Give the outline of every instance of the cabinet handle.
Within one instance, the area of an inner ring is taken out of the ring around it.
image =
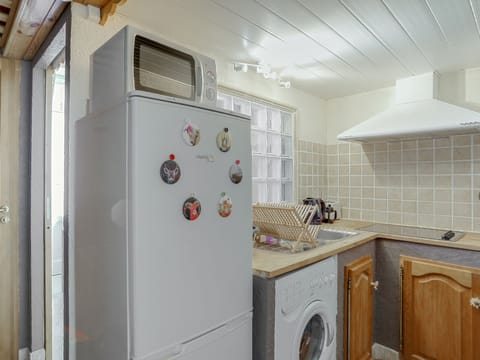
[[[476,309],[480,309],[480,297],[475,297],[477,298],[471,298],[470,303],[470,305]]]
[[[374,281],[373,283],[372,281],[370,285],[373,286],[374,290],[377,291],[379,286],[379,281]]]
[[[10,210],[8,206],[9,205],[3,205],[1,206],[0,207],[0,213],[5,213],[5,214],[9,212]]]

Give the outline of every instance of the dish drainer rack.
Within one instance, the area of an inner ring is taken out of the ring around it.
[[[288,240],[291,252],[297,252],[303,250],[306,244],[310,247],[316,247],[318,243],[317,236],[320,226],[316,225],[311,225],[311,221],[318,209],[317,205],[276,204],[269,203],[257,203],[253,205],[253,223],[259,230],[255,237],[255,242],[256,246],[264,246],[267,244],[259,242],[261,235],[270,236],[280,240],[277,244],[271,245],[277,247],[282,245],[281,240]]]

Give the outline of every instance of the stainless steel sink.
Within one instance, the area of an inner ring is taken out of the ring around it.
[[[347,231],[343,230],[331,229],[320,229],[317,235],[317,239],[320,241],[331,241],[344,239],[344,238],[356,235],[359,233],[357,232]]]

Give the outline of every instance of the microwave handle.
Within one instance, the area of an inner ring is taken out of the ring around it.
[[[195,73],[196,75],[196,85],[195,83],[196,91],[196,97],[197,99],[201,99],[202,92],[203,86],[203,72],[201,66],[197,66],[197,69]]]

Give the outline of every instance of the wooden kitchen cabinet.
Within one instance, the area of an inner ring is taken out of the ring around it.
[[[344,359],[351,360],[370,360],[372,356],[373,332],[373,288],[378,285],[373,282],[373,262],[371,256],[365,256],[345,266],[344,281]]]
[[[403,360],[435,359],[439,360],[456,359],[469,360],[480,359],[480,310],[474,306],[480,297],[480,269],[455,265],[424,259],[400,256],[402,284],[402,300],[401,305],[402,323],[401,342],[403,339]]]

